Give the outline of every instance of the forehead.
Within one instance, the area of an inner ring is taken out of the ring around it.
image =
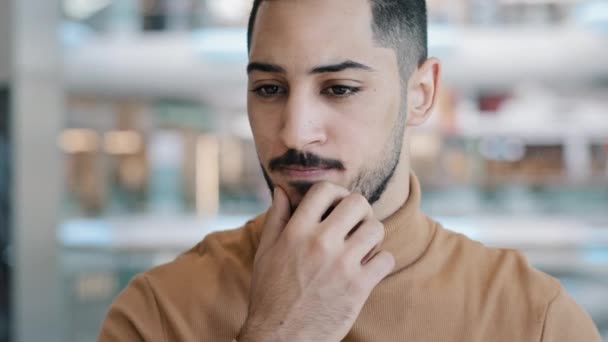
[[[260,5],[252,35],[250,59],[296,67],[308,68],[312,65],[331,61],[348,59],[370,63],[393,51],[380,47],[375,44],[372,26],[372,14],[369,0],[266,0]]]

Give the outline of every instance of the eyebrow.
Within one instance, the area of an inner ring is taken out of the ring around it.
[[[312,69],[309,73],[312,74],[331,73],[340,72],[349,69],[356,69],[368,71],[374,71],[374,69],[368,66],[351,60],[348,60],[341,63],[335,64],[316,67]]]
[[[356,69],[368,71],[375,71],[374,69],[366,65],[350,60],[346,60],[346,61],[336,64],[325,65],[316,67],[310,70],[309,74],[314,74],[331,73],[340,72],[349,69]],[[272,73],[280,73],[285,74],[286,72],[284,68],[278,65],[269,63],[255,62],[250,62],[247,67],[247,72],[248,74],[254,71],[258,71]]]
[[[280,66],[273,64],[269,63],[253,62],[248,64],[247,68],[247,72],[248,74],[254,71],[258,71],[272,73],[286,73],[284,68]]]

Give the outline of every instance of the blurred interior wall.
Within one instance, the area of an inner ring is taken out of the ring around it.
[[[61,51],[57,35],[60,17],[60,0],[0,0],[10,2],[8,11],[11,21],[11,44],[3,43],[0,50],[10,50],[12,91],[11,132],[11,190],[11,257],[13,289],[11,296],[12,304],[12,333],[14,342],[39,341],[66,341],[63,328],[65,313],[61,308],[63,291],[60,287],[60,274],[57,262],[56,233],[60,204],[61,175],[60,168],[61,159],[55,142],[63,122],[63,88],[61,80]]]
[[[9,0],[0,0],[0,87],[5,87],[8,82],[10,71],[10,27],[10,15]]]
[[[10,338],[10,309],[11,305],[10,301],[10,295],[11,275],[8,257],[10,233],[9,230],[9,224],[10,220],[9,215],[10,194],[9,165],[9,112],[10,108],[9,103],[10,94],[9,83],[10,70],[11,66],[10,59],[10,32],[11,26],[9,0],[0,0],[0,342],[8,342]]]

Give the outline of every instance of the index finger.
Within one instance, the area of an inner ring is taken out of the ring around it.
[[[312,222],[315,223],[320,223],[325,213],[334,205],[350,194],[350,192],[346,189],[337,185],[327,182],[321,182],[314,185],[306,194],[293,214],[291,220],[298,223],[298,225]]]

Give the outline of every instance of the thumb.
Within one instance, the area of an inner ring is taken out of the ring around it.
[[[264,251],[274,244],[289,221],[291,214],[291,209],[289,199],[286,194],[279,186],[274,188],[272,205],[266,215],[259,247],[258,246],[258,251]]]

